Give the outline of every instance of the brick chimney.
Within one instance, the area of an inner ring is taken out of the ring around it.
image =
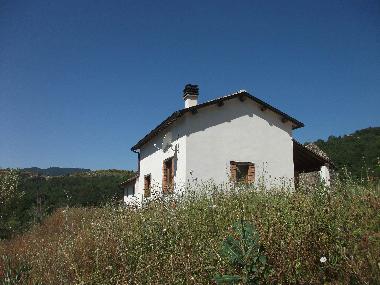
[[[198,96],[199,94],[199,90],[198,85],[187,84],[184,89],[183,92],[183,98],[185,102],[185,108],[187,108],[192,107],[197,105]]]

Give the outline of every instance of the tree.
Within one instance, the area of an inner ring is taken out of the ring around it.
[[[0,174],[0,239],[8,236],[12,230],[12,206],[20,200],[23,195],[23,191],[19,191],[18,185],[19,187],[19,171],[11,169],[9,170],[3,170]]]

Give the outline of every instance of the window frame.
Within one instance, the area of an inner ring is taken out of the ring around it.
[[[255,182],[255,174],[256,170],[255,168],[255,164],[251,162],[246,162],[230,161],[230,178],[231,182],[236,183],[240,183],[251,184]],[[245,180],[238,180],[238,170],[239,166],[247,166],[247,173],[244,179]]]
[[[132,184],[131,182],[132,186],[132,194],[129,194],[128,189],[129,187],[128,186],[124,187],[124,196],[126,197],[130,197],[135,195],[135,185],[134,183]]]
[[[172,156],[163,160],[163,169],[162,186],[162,190],[164,194],[172,194],[174,191],[174,179],[175,173],[174,160],[174,156]],[[168,171],[166,170],[171,169],[170,176],[170,178],[166,177],[168,176]],[[167,165],[169,161],[171,161],[170,166],[171,167],[167,167]],[[171,184],[169,184],[169,180],[171,180]]]
[[[144,198],[150,197],[151,195],[151,186],[152,180],[151,173],[144,175]]]

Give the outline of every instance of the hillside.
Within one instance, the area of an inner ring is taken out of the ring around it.
[[[31,167],[29,168],[24,168],[20,169],[20,171],[25,172],[29,172],[33,174],[36,174],[46,176],[57,176],[68,175],[78,173],[88,172],[92,170],[88,169],[78,168],[68,168],[54,167],[50,167],[45,169],[36,167]]]
[[[354,177],[359,178],[365,177],[367,176],[379,179],[380,177],[380,127],[371,127],[366,129],[358,130],[351,134],[342,136],[331,136],[325,141],[320,139],[315,142],[315,144],[328,154],[340,171],[345,167]]]
[[[122,170],[102,170],[100,171],[94,171],[75,173],[70,175],[56,176],[30,175],[30,172],[24,172],[20,171],[18,186],[19,191],[23,193],[22,198],[13,204],[11,208],[4,213],[4,224],[0,224],[0,238],[6,238],[16,233],[26,230],[32,225],[40,221],[45,217],[52,213],[55,209],[63,207],[87,207],[100,206],[115,200],[121,200],[123,194],[122,189],[119,188],[119,184],[132,176],[135,172]],[[3,170],[4,173],[11,170]]]

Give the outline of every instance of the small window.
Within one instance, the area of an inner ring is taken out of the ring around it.
[[[144,197],[150,197],[151,195],[151,175],[149,174],[144,176]]]
[[[127,197],[132,196],[135,194],[135,185],[133,184],[131,185],[128,187],[127,187],[126,191],[127,189],[126,193],[127,191]]]
[[[135,181],[129,183],[125,186],[124,191],[124,196],[129,197],[135,195]]]
[[[253,183],[255,179],[255,166],[253,163],[249,162],[241,162],[231,161],[230,164],[230,170],[231,180],[232,182],[245,183]]]
[[[163,163],[163,182],[162,180],[163,193],[172,193],[174,190],[174,161],[173,156],[172,158],[166,159]]]
[[[236,175],[238,183],[239,182],[248,182],[248,164],[238,164],[237,167],[237,175]]]

